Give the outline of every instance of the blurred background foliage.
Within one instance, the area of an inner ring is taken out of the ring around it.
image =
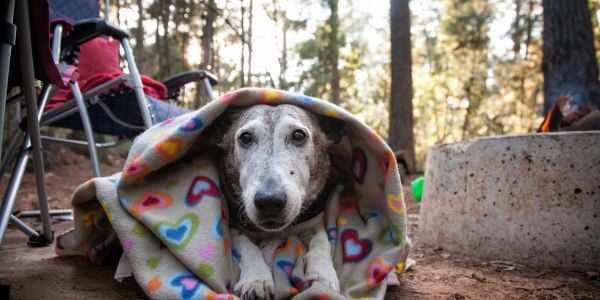
[[[211,0],[112,0],[110,8],[111,20],[132,32],[138,66],[143,73],[160,78],[189,69],[206,68],[221,80],[216,90],[221,93],[244,86],[272,87],[302,93],[332,101],[354,113],[387,140],[389,131],[391,72],[389,1],[327,0],[245,0],[241,1]],[[484,136],[533,133],[542,121],[543,94],[542,51],[542,0],[436,0],[432,1],[410,1],[411,24],[413,129],[415,153],[418,168],[422,169],[427,149],[436,144],[460,141]],[[600,0],[589,0],[597,54],[600,58],[600,30],[598,24],[600,13]],[[195,85],[186,89],[186,107],[198,107],[206,101]]]

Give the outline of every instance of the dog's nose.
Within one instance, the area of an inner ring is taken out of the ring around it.
[[[256,208],[262,213],[268,215],[272,215],[280,213],[285,207],[287,200],[287,196],[284,191],[268,189],[269,190],[260,190],[255,194],[254,201]]]

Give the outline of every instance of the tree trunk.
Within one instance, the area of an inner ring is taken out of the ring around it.
[[[121,20],[120,15],[121,5],[120,0],[116,0],[115,2],[116,6],[116,22],[117,26],[121,26]]]
[[[200,65],[200,69],[211,71],[213,70],[214,58],[213,40],[214,34],[214,22],[216,18],[216,14],[213,9],[216,5],[214,0],[209,0],[204,9],[204,23],[202,29],[201,46],[202,52],[202,56]],[[196,103],[195,108],[200,107],[202,103],[201,98],[205,94],[204,86],[202,82],[198,82],[196,85]]]
[[[248,39],[247,43],[248,47],[248,64],[247,79],[247,83],[246,81],[247,86],[251,86],[252,84],[251,75],[252,77],[252,65],[253,47],[252,43],[253,35],[253,0],[249,0],[249,18]]]
[[[281,12],[278,8],[278,4],[277,0],[273,0],[272,4],[273,10],[272,14],[272,18],[275,24],[275,27],[279,28],[281,20],[281,41],[282,45],[281,50],[281,55],[278,60],[280,66],[278,78],[278,88],[284,90],[288,90],[288,84],[286,78],[286,73],[288,68],[287,39],[287,35],[291,22],[287,17],[285,8]],[[278,39],[277,33],[274,38]]]
[[[522,22],[523,16],[523,0],[515,0],[515,12],[516,14],[514,22],[512,26],[512,32],[511,37],[513,41],[513,62],[517,62],[520,56],[521,44],[523,32],[523,26]]]
[[[139,66],[145,65],[143,56],[144,48],[144,26],[143,28],[144,15],[143,0],[137,0],[136,2],[138,9],[138,16],[137,27],[134,34],[135,39],[136,43],[134,50],[134,55]]]
[[[246,44],[245,37],[245,23],[244,25],[245,12],[243,0],[241,0],[241,42],[242,46],[241,51],[241,64],[240,71],[241,69],[240,80],[240,87],[244,87],[245,85],[245,74],[244,70],[245,62],[245,42]]]
[[[162,46],[159,32],[160,30],[160,25],[159,20],[160,16],[156,16],[156,25],[154,34],[155,40],[155,53],[159,53],[158,54],[162,53]],[[162,65],[162,56],[160,55],[155,55],[153,59],[153,64],[158,67],[153,68],[153,73],[158,73],[161,65]]]
[[[163,35],[162,37],[163,43],[163,49],[164,61],[163,59],[164,64],[159,72],[161,73],[161,77],[169,76],[171,72],[171,64],[170,49],[171,45],[169,45],[169,31],[170,9],[169,10],[170,5],[170,1],[165,0],[161,0],[161,7]]]
[[[600,106],[600,89],[598,79],[598,67],[594,45],[594,38],[590,13],[587,0],[543,0],[543,58],[542,67],[544,75],[544,115],[546,115],[551,107],[561,95],[567,96],[581,106],[591,103]]]
[[[289,28],[289,21],[286,19],[284,19],[284,24],[282,28],[282,50],[280,62],[279,87],[281,89],[288,90],[288,84],[286,78],[286,74],[288,66],[287,49],[287,32]]]
[[[410,171],[414,171],[415,163],[413,125],[412,90],[411,65],[411,47],[410,24],[409,0],[390,0],[391,52],[391,90],[390,113],[389,138],[389,143],[392,149],[397,152],[402,150],[403,156]]]
[[[338,33],[339,27],[338,4],[338,0],[328,0],[331,13],[329,20],[330,32],[330,68],[331,77],[330,78],[330,101],[335,104],[340,104],[340,73],[338,68],[339,52],[339,38]]]
[[[206,8],[205,11],[205,22],[202,31],[201,45],[202,51],[202,58],[200,68],[211,71],[212,67],[214,58],[213,44],[214,30],[214,23],[216,16],[214,10]],[[209,0],[208,5],[211,7],[215,7],[216,5],[214,0]]]

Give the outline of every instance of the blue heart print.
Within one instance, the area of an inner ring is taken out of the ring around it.
[[[171,239],[178,241],[180,241],[185,234],[188,230],[188,226],[187,228],[184,224],[183,226],[181,226],[176,229],[167,229],[166,236]]]
[[[198,298],[194,297],[199,290],[203,287],[202,281],[194,275],[190,273],[183,273],[176,276],[170,281],[170,285],[174,287],[181,287],[180,295],[181,299],[185,299]]]

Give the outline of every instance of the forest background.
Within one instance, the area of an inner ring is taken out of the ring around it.
[[[535,132],[543,119],[544,93],[542,65],[543,55],[543,0],[436,0],[432,1],[340,0],[201,0],[112,0],[109,9],[110,20],[129,30],[138,66],[141,72],[160,79],[181,71],[200,68],[209,70],[221,80],[216,87],[217,94],[245,86],[272,87],[326,99],[344,107],[373,128],[395,148],[414,149],[416,168],[422,170],[428,148],[436,144],[454,142],[487,136]],[[594,34],[596,57],[600,59],[600,0],[588,0],[587,4]],[[196,84],[186,87],[184,105],[189,108],[199,107],[208,100]],[[396,64],[400,79],[390,75],[393,71],[392,45],[409,50]],[[395,120],[399,120],[401,130],[394,127]],[[392,97],[394,90],[404,96]],[[401,136],[408,130],[409,138]],[[412,111],[413,122],[408,122]]]

